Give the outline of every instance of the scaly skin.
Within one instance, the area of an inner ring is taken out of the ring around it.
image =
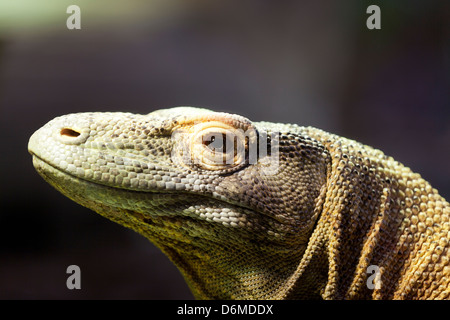
[[[448,299],[450,293],[449,204],[420,176],[381,152],[370,147],[311,127],[263,122],[252,122],[240,116],[187,107],[179,107],[141,115],[126,113],[80,113],[55,118],[30,137],[29,147],[35,168],[45,180],[69,198],[120,224],[137,231],[158,246],[179,268],[195,296],[202,299]],[[372,276],[372,265],[377,272]]]

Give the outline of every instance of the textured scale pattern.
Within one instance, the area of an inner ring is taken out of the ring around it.
[[[450,291],[449,241],[450,237],[450,205],[419,175],[372,147],[310,127],[266,122],[253,122],[241,116],[188,107],[180,107],[152,112],[147,115],[124,113],[88,113],[72,114],[56,118],[34,133],[29,142],[29,148],[35,168],[44,179],[69,198],[120,224],[139,232],[160,248],[180,270],[195,296],[202,299],[449,299]],[[369,288],[370,266],[378,267],[379,288]],[[276,146],[277,153],[261,153],[261,146]],[[251,151],[259,143],[256,161],[252,162]],[[220,139],[234,133],[233,140]]]

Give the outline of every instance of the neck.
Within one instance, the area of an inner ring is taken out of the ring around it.
[[[197,299],[274,299],[281,298],[284,293],[289,282],[297,267],[297,262],[301,260],[305,249],[305,245],[295,249],[286,249],[278,251],[268,251],[254,245],[247,245],[243,251],[238,246],[223,245],[211,243],[206,247],[201,247],[192,248],[188,251],[169,248],[162,249],[177,266],[184,276],[193,293]]]

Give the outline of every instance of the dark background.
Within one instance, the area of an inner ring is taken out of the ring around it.
[[[450,194],[450,119],[449,82],[450,54],[449,1],[331,1],[209,1],[205,0],[113,1],[63,1],[1,0],[0,5],[0,178],[0,299],[192,299],[191,294],[178,271],[161,252],[144,238],[72,202],[47,185],[34,170],[27,149],[28,140],[32,133],[54,117],[68,113],[90,111],[122,111],[146,113],[156,109],[182,105],[198,106],[240,114],[256,121],[288,122],[314,126],[376,147],[418,172],[448,199]],[[66,289],[66,267],[72,264],[81,266],[82,290]],[[81,30],[68,30],[66,9],[72,3],[81,7]],[[366,9],[372,3],[381,7],[381,30],[368,30]]]

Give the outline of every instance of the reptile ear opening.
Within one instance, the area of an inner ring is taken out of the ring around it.
[[[78,137],[81,133],[72,129],[68,128],[62,128],[60,132],[60,135],[68,137],[74,138]]]

